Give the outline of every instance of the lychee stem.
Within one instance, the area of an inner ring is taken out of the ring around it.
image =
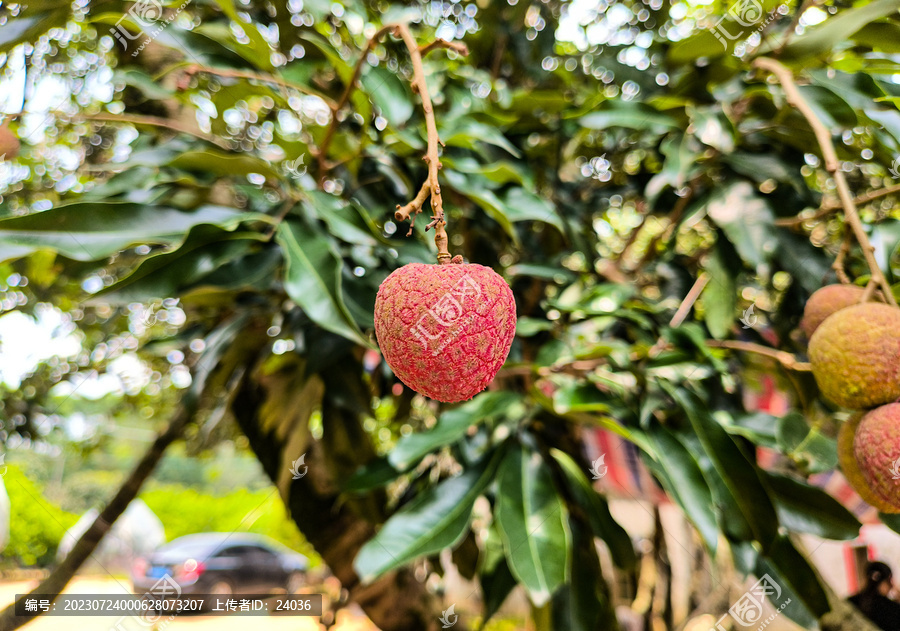
[[[793,105],[807,120],[817,139],[823,156],[825,168],[833,177],[844,214],[845,221],[850,227],[860,247],[871,274],[872,281],[881,287],[886,299],[891,306],[898,307],[892,289],[874,256],[874,252],[859,216],[847,181],[836,153],[831,134],[802,95],[796,85],[792,71],[776,60],[762,57],[754,61],[755,66],[772,73],[782,86],[789,104]]]
[[[449,48],[463,55],[469,54],[464,44],[446,42],[440,39],[421,48],[416,42],[407,24],[401,23],[395,26],[394,31],[404,42],[409,52],[413,70],[412,86],[421,98],[427,133],[427,150],[424,159],[428,166],[428,175],[426,181],[414,199],[404,206],[398,206],[394,217],[400,221],[404,221],[413,213],[417,214],[422,211],[426,195],[430,195],[432,214],[432,220],[426,227],[426,231],[435,228],[435,243],[437,247],[437,259],[439,264],[449,264],[452,259],[448,249],[449,238],[447,234],[438,172],[441,167],[438,146],[440,142],[433,109],[422,62],[422,54],[439,47]]]

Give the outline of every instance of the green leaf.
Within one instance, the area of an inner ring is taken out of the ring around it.
[[[391,465],[386,457],[380,457],[361,467],[345,481],[342,488],[344,492],[353,493],[364,493],[383,486],[398,478],[403,473],[396,469]]]
[[[499,610],[506,598],[517,585],[516,579],[512,574],[504,554],[502,538],[496,520],[493,520],[487,530],[487,535],[484,542],[483,563],[478,575],[484,597],[484,619],[485,623]]]
[[[594,490],[585,473],[567,453],[554,448],[549,451],[559,465],[566,481],[569,492],[574,500],[586,513],[594,535],[604,540],[608,545],[613,561],[617,567],[626,570],[632,570],[636,567],[637,561],[633,544],[629,535],[615,520],[611,514],[606,500]]]
[[[606,103],[605,109],[593,112],[584,116],[578,121],[581,126],[590,129],[604,130],[611,127],[624,127],[640,131],[649,130],[657,132],[663,132],[669,129],[675,129],[679,126],[673,118],[656,110],[650,106],[637,102],[625,102],[611,101]]]
[[[774,216],[766,201],[756,195],[752,186],[748,182],[740,181],[727,186],[718,186],[711,195],[706,207],[708,215],[722,230],[745,262],[757,269],[771,256],[777,246],[775,232],[773,226]]]
[[[416,433],[400,438],[388,455],[389,462],[398,470],[405,470],[417,463],[422,457],[440,447],[454,443],[464,437],[471,426],[489,421],[497,417],[515,418],[523,416],[525,411],[520,394],[506,391],[480,393],[471,400],[441,414],[435,426],[429,431]]]
[[[564,231],[562,221],[553,204],[521,187],[513,187],[507,193],[503,201],[503,211],[510,221],[514,222],[530,220],[540,221],[555,226],[562,234]]]
[[[716,472],[735,501],[743,516],[752,528],[755,538],[766,550],[776,537],[778,525],[775,508],[763,484],[759,470],[750,462],[731,437],[710,415],[707,409],[698,402],[693,394],[660,380],[661,385],[685,412]]]
[[[858,537],[861,526],[860,522],[836,500],[821,489],[791,477],[767,472],[768,485],[772,488],[780,523],[790,531],[816,535],[821,538],[839,540],[849,540]]]
[[[786,615],[806,629],[814,628],[817,619],[830,610],[828,599],[809,560],[798,550],[787,536],[779,536],[775,541],[769,554],[761,555],[758,560],[756,572],[759,577],[767,573],[779,584],[782,591],[780,598],[775,598],[775,604],[780,606],[790,600],[792,601],[783,610]]]
[[[844,10],[819,25],[809,28],[804,34],[794,38],[781,50],[780,57],[784,61],[800,62],[806,58],[830,52],[838,44],[870,23],[895,13],[900,9],[900,0],[875,0],[868,4]],[[769,54],[778,44],[774,42],[765,46],[760,50],[760,54]]]
[[[232,154],[211,150],[196,150],[183,153],[170,162],[169,166],[190,171],[221,176],[246,176],[253,173],[262,175],[269,179],[278,180],[281,176],[273,167],[263,160],[247,154]]]
[[[538,452],[528,450],[521,445],[507,453],[500,467],[495,515],[500,527],[508,562],[513,575],[525,586],[533,603],[538,606],[544,605],[565,581],[571,544],[565,507],[554,486],[550,470]]]
[[[417,558],[435,553],[459,543],[467,532],[473,506],[477,498],[493,479],[497,466],[498,455],[491,458],[486,458],[482,465],[468,470],[460,475],[446,480],[420,494],[394,514],[370,541],[361,548],[354,562],[354,568],[364,583],[368,583],[389,571],[402,566]]]
[[[440,130],[441,139],[448,146],[456,146],[475,150],[479,148],[478,143],[482,142],[502,148],[518,159],[521,155],[517,148],[509,142],[500,130],[495,127],[467,118],[460,121],[456,121],[452,126],[445,130]]]
[[[702,295],[705,321],[713,337],[717,339],[723,339],[728,337],[735,321],[737,291],[734,279],[725,264],[720,248],[716,248],[707,259],[705,268],[710,280],[704,289]]]
[[[360,79],[364,89],[370,99],[380,110],[385,119],[393,126],[401,126],[409,120],[414,111],[412,98],[405,85],[396,74],[385,68],[369,66]]]
[[[286,292],[304,311],[310,319],[323,328],[358,344],[371,348],[371,344],[360,332],[344,302],[342,289],[341,272],[343,262],[331,239],[295,221],[285,221],[279,225],[275,240],[281,245],[286,263],[284,284]]]
[[[22,257],[38,249],[51,249],[73,260],[90,261],[104,258],[135,244],[175,244],[181,242],[190,228],[197,225],[209,224],[231,229],[243,220],[263,218],[264,216],[216,206],[203,206],[190,213],[164,207],[130,203],[93,202],[69,204],[38,213],[0,220],[0,260]]]
[[[131,302],[146,302],[154,299],[179,296],[181,289],[203,283],[204,278],[227,263],[245,254],[252,243],[264,239],[257,233],[229,233],[205,225],[194,229],[181,247],[176,250],[149,257],[142,262],[134,272],[96,294],[92,302],[96,301],[115,304],[127,304]]]
[[[718,544],[719,530],[713,508],[714,504],[711,491],[696,460],[668,429],[654,422],[647,430],[647,439],[654,447],[655,460],[645,456],[644,460],[665,488],[667,492],[679,505],[698,531],[711,555],[715,556]]]
[[[815,473],[833,470],[838,465],[837,448],[835,440],[822,434],[817,427],[810,427],[802,414],[796,411],[791,411],[778,421],[776,432],[779,447],[782,452],[790,457],[797,463],[803,465],[808,473]]]

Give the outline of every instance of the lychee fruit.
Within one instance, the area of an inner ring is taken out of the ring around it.
[[[481,391],[491,382],[509,353],[516,327],[515,302],[511,289],[501,276],[489,268],[475,264],[453,264],[439,265],[410,263],[392,272],[381,284],[375,302],[375,329],[379,345],[388,364],[400,380],[415,391],[442,402],[454,402],[468,400]]]
[[[809,355],[814,377],[824,397],[836,405],[853,409],[870,408],[897,400],[900,396],[900,309],[880,303],[864,303],[843,309],[831,315],[817,328],[810,341]]]
[[[848,483],[865,502],[884,513],[900,513],[900,507],[893,506],[884,500],[870,488],[869,484],[861,469],[854,452],[854,439],[860,423],[863,417],[863,413],[857,413],[842,424],[837,437],[837,450],[840,467]]]
[[[20,142],[14,133],[9,129],[7,125],[0,125],[0,160],[9,159],[13,158],[18,154],[20,147]]]
[[[827,317],[840,310],[860,303],[865,290],[860,286],[845,284],[835,284],[822,287],[812,294],[805,305],[800,327],[809,340],[817,328]]]
[[[866,413],[859,422],[853,442],[853,451],[860,470],[872,494],[879,499],[881,504],[890,507],[892,512],[900,512],[900,404],[892,403],[877,408]]]

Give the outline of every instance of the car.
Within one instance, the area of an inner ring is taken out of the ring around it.
[[[229,596],[233,594],[270,594],[278,592],[294,593],[304,584],[308,565],[307,558],[264,536],[247,533],[201,533],[180,537],[158,548],[147,557],[137,559],[132,568],[132,581],[134,594],[152,593],[163,596],[202,594]]]

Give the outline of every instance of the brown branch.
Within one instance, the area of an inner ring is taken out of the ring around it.
[[[349,102],[358,81],[361,76],[363,68],[368,56],[382,36],[394,28],[394,23],[384,26],[369,38],[354,68],[353,73],[338,101],[330,103],[332,114],[330,122],[322,141],[315,152],[318,165],[318,172],[320,185],[322,184],[329,170],[336,165],[327,163],[327,153],[339,123],[338,114]]]
[[[423,57],[433,50],[441,48],[445,49],[452,50],[461,55],[466,56],[469,54],[469,50],[465,44],[461,42],[450,42],[440,38],[439,38],[427,45],[419,47],[419,52]]]
[[[52,573],[28,594],[23,595],[0,613],[0,631],[11,631],[25,625],[42,612],[27,613],[23,616],[16,616],[15,611],[16,604],[22,602],[32,594],[59,595],[80,568],[97,547],[104,536],[140,491],[145,481],[151,474],[171,443],[179,437],[187,423],[193,416],[196,405],[192,401],[181,405],[165,431],[160,434],[138,463],[128,478],[113,498],[95,519],[91,525],[81,536],[69,553]],[[194,398],[189,396],[189,401]]]
[[[288,88],[293,89],[299,92],[320,98],[333,110],[335,105],[334,101],[322,93],[305,85],[292,82],[280,78],[273,75],[262,74],[234,69],[216,68],[194,64],[187,67],[185,71],[188,75],[200,73],[216,75],[221,77],[250,79],[264,83],[269,83]]]
[[[759,354],[777,360],[787,369],[799,371],[810,371],[812,366],[808,363],[798,361],[794,355],[788,352],[774,349],[750,342],[738,341],[724,341],[708,340],[706,343],[708,347],[730,349]]]
[[[111,114],[99,113],[97,114],[79,114],[73,118],[103,122],[112,122],[161,127],[193,136],[212,143],[221,148],[227,150],[231,149],[229,144],[214,135],[205,133],[199,130],[171,119],[151,116],[128,114]]]
[[[837,277],[842,284],[851,284],[852,282],[845,270],[845,258],[850,254],[851,244],[850,232],[844,234],[844,236],[838,253],[832,265],[832,267]]]
[[[701,273],[698,277],[669,323],[669,326],[674,328],[680,326],[689,313],[694,304],[708,283],[710,279],[709,275],[705,273]]]
[[[842,204],[840,200],[829,200],[822,203],[820,207],[814,214],[807,216],[798,215],[790,218],[784,218],[775,220],[775,225],[790,227],[802,224],[808,221],[814,221],[826,217],[835,211],[842,208]],[[900,184],[898,184],[867,193],[854,198],[853,202],[857,207],[886,196],[896,193],[900,193]]]
[[[874,249],[871,245],[860,218],[844,173],[840,169],[840,165],[830,132],[821,121],[797,88],[792,71],[777,61],[764,57],[755,59],[754,65],[775,75],[782,86],[788,101],[792,105],[805,117],[813,130],[822,151],[825,167],[832,175],[835,181],[839,198],[842,204],[846,223],[850,225],[854,235],[861,248],[873,279],[882,289],[890,305],[898,307],[889,283],[874,256]]]
[[[412,86],[421,98],[427,133],[427,150],[424,158],[428,166],[428,174],[426,182],[430,195],[432,211],[432,220],[425,229],[435,227],[435,243],[438,250],[437,259],[440,264],[449,264],[452,259],[448,249],[448,242],[438,172],[441,167],[438,147],[440,143],[432,104],[422,62],[422,54],[407,24],[402,23],[395,26],[395,32],[401,37],[409,52],[413,70]],[[422,208],[413,208],[418,213]]]

